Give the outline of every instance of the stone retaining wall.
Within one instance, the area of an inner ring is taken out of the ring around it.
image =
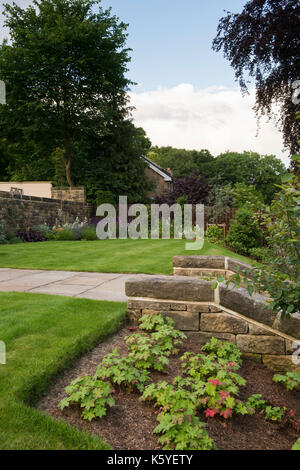
[[[222,256],[173,256],[173,275],[190,276],[206,276],[210,275],[217,276],[223,275],[227,278],[233,274],[244,269],[251,269],[252,266],[233,258]]]
[[[7,228],[12,230],[27,229],[37,225],[46,223],[52,224],[58,216],[58,212],[61,210],[63,214],[63,218],[65,222],[73,222],[77,216],[82,220],[86,217],[89,218],[93,216],[93,205],[76,202],[55,200],[57,199],[42,198],[30,196],[14,196],[7,192],[0,191],[0,221],[3,220]]]
[[[229,290],[222,284],[215,291],[211,288],[212,282],[185,276],[141,276],[141,279],[133,279],[126,282],[126,294],[128,298],[128,317],[135,324],[141,315],[159,313],[172,317],[175,322],[175,326],[193,336],[199,343],[199,347],[209,340],[213,336],[220,339],[232,341],[242,350],[245,355],[262,362],[269,367],[277,371],[292,370],[300,370],[300,365],[294,365],[292,360],[293,348],[293,343],[299,343],[296,349],[300,347],[300,319],[296,316],[290,319],[280,320],[271,310],[266,307],[266,298],[257,294],[250,296],[244,288]],[[216,269],[221,265],[221,258],[218,259]]]

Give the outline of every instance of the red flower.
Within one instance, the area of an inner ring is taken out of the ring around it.
[[[222,416],[226,419],[232,415],[232,413],[230,409],[228,407],[226,410],[221,412],[220,415]]]
[[[291,408],[290,412],[290,416],[293,417],[294,416],[294,412]]]
[[[219,385],[219,380],[215,379],[210,379],[208,382],[213,384],[215,386]]]
[[[206,417],[210,417],[213,418],[216,414],[217,412],[213,409],[208,408],[205,412]]]

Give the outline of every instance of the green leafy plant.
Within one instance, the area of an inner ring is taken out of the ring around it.
[[[209,240],[214,241],[221,241],[223,238],[224,237],[222,228],[217,226],[218,225],[209,225],[206,231],[206,236]]]
[[[82,230],[81,236],[81,240],[93,241],[98,240],[98,239],[95,228],[94,226],[88,226]]]
[[[250,249],[256,247],[261,246],[263,239],[263,235],[257,220],[254,216],[253,212],[247,208],[240,208],[236,213],[234,218],[231,220],[230,227],[226,240],[229,246],[237,252],[241,254],[248,254]]]
[[[166,353],[169,354],[173,353],[177,353],[177,349],[173,346],[178,346],[182,344],[182,339],[186,339],[186,335],[181,331],[176,329],[172,326],[164,324],[151,334],[151,338],[155,343],[158,346]]]
[[[144,330],[149,332],[156,331],[161,327],[165,325],[172,327],[174,326],[174,322],[172,318],[168,317],[164,317],[163,315],[159,314],[145,314],[139,318],[139,328],[140,330]]]
[[[281,422],[284,416],[285,412],[285,408],[275,407],[270,406],[266,406],[265,410],[264,411],[265,415],[265,419],[268,420],[274,421]]]
[[[75,240],[75,236],[72,230],[68,229],[57,229],[56,236],[55,235],[56,240],[63,241],[73,241]]]
[[[213,356],[218,358],[227,361],[239,364],[241,364],[241,358],[242,354],[235,344],[231,342],[222,341],[213,337],[202,347],[202,351],[208,352],[210,356],[214,355]]]
[[[263,223],[267,234],[266,238],[270,251],[270,257],[266,266],[260,266],[249,269],[244,269],[240,273],[232,275],[225,283],[228,288],[231,284],[237,288],[247,278],[248,290],[251,296],[253,292],[268,292],[272,300],[268,305],[276,313],[280,313],[282,319],[300,311],[300,195],[300,183],[297,174],[287,174],[283,179],[282,184],[278,186],[279,191],[269,208],[266,209],[263,215]],[[297,173],[300,167],[300,157],[296,155],[293,159]],[[238,243],[242,241],[238,239],[238,231],[233,228]],[[221,275],[216,284],[225,280]]]
[[[258,411],[264,409],[266,405],[266,401],[262,399],[262,395],[260,394],[255,394],[251,396],[250,396],[247,401],[246,404],[247,407],[253,410],[252,414],[256,411]]]
[[[300,438],[298,439],[297,440],[293,446],[291,450],[300,450]]]
[[[233,371],[239,368],[238,363],[229,362],[221,358],[217,358],[212,352],[212,356],[202,354],[194,355],[190,353],[185,353],[182,358],[182,366],[187,377],[184,379],[178,377],[174,380],[174,384],[184,387],[187,387],[194,393],[198,400],[197,408],[206,410],[204,415],[211,418],[218,414],[226,419],[232,416],[233,412],[240,414],[247,414],[247,408],[237,397],[239,393],[239,388],[245,385],[246,381],[238,374]]]
[[[161,372],[169,363],[168,356],[177,352],[176,346],[180,345],[182,340],[186,338],[185,334],[174,328],[174,321],[170,318],[158,314],[156,315],[143,315],[139,321],[139,328],[142,330],[150,331],[150,334],[138,333],[129,336],[125,338],[126,343],[128,344],[130,353],[128,357],[135,362],[136,367],[148,369],[152,368]]]
[[[0,225],[0,244],[1,244],[5,243],[6,237],[5,226],[3,222],[1,222]]]
[[[149,336],[145,334],[136,333],[125,338],[125,340],[128,345],[129,349],[129,353],[128,357],[132,360],[137,368],[142,369],[153,369],[159,371],[163,371],[169,364],[168,356],[171,352],[163,351],[159,345],[155,344],[154,340]]]
[[[162,445],[164,450],[216,450],[217,448],[213,441],[209,436],[205,428],[205,423],[201,422],[197,416],[190,415],[184,412],[174,413],[169,412],[167,413],[160,413],[157,418],[159,422],[158,426],[154,429],[154,433],[162,434],[158,441]]]
[[[103,381],[91,376],[83,376],[85,377],[80,377],[73,381],[65,390],[68,396],[62,399],[59,404],[59,408],[62,410],[72,404],[79,404],[83,410],[82,413],[82,417],[90,421],[96,417],[100,418],[106,415],[107,407],[111,407],[115,405],[114,399],[112,396],[113,390],[110,383]]]
[[[249,255],[256,260],[261,262],[264,263],[268,263],[271,255],[271,251],[269,248],[265,247],[255,247],[250,249],[249,250]]]
[[[128,357],[120,357],[116,348],[112,353],[105,356],[97,369],[95,376],[97,378],[108,380],[114,384],[125,387],[126,390],[130,392],[137,390],[143,392],[145,385],[149,380],[149,373],[145,370],[141,370],[135,367],[132,358]]]
[[[254,185],[242,183],[235,183],[233,190],[233,207],[250,209],[252,211],[258,211],[264,207],[263,202],[263,197],[261,193],[257,191]]]
[[[300,386],[300,373],[294,372],[288,372],[284,375],[278,374],[273,375],[273,381],[277,383],[282,383],[288,391],[289,390],[293,390],[298,387]]]
[[[257,411],[264,415],[266,420],[281,422],[284,416],[286,409],[285,407],[281,408],[272,406],[267,404],[267,402],[263,399],[261,394],[255,394],[249,397],[245,405],[247,407],[250,414],[254,414]]]
[[[174,386],[165,382],[157,382],[159,383],[149,385],[145,390],[141,398],[142,401],[154,401],[156,407],[160,407],[160,412],[157,418],[159,425],[154,429],[154,433],[162,434],[158,441],[163,445],[165,450],[208,450],[216,448],[205,429],[205,424],[201,422],[197,416],[195,416],[197,401],[196,396],[189,391],[182,388],[175,389]]]

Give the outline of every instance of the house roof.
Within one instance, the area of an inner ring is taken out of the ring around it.
[[[173,177],[171,173],[158,165],[147,157],[143,155],[141,157],[149,167],[150,168],[164,178],[164,181],[168,182],[172,182],[173,181]]]

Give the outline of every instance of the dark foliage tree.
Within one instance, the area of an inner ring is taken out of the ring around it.
[[[299,0],[250,0],[245,6],[241,13],[235,14],[229,12],[220,20],[216,37],[213,43],[213,50],[218,51],[223,50],[225,58],[229,60],[243,91],[247,91],[250,77],[255,78],[256,88],[256,101],[255,110],[258,116],[265,115],[276,117],[277,123],[282,131],[285,147],[290,150],[291,154],[297,153],[299,147],[297,142],[300,135],[295,116],[299,108],[300,99],[292,100],[292,96],[295,91],[292,86],[295,81],[300,79],[299,73],[300,69],[300,5]],[[279,118],[271,107],[275,103],[280,106]]]
[[[193,172],[193,173],[183,178],[179,178],[175,179],[174,184],[174,190],[171,192],[167,192],[156,202],[163,203],[174,204],[180,199],[182,202],[192,204],[204,204],[206,203],[211,192],[211,188],[209,184],[205,178],[196,171]]]

